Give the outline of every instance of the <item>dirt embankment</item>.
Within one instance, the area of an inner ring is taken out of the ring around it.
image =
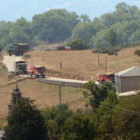
[[[137,60],[137,58],[134,54],[135,49],[140,49],[140,46],[133,48],[127,48],[123,50],[119,51],[117,56],[115,55],[100,54],[99,61],[100,61],[100,65],[98,65],[98,54],[92,53],[92,50],[72,51],[33,51],[29,52],[30,58],[27,58],[27,59],[29,66],[40,65],[44,65],[47,69],[46,77],[47,75],[49,76],[65,78],[83,80],[95,80],[97,74],[101,73],[105,73],[107,67],[107,72],[112,73],[123,70],[129,68],[133,66],[140,66],[140,64]],[[62,69],[60,66],[60,62],[62,62]]]
[[[70,79],[83,80],[88,80],[86,81],[91,80],[95,80],[93,77],[89,76],[84,76],[74,75],[69,73],[61,72],[55,70],[51,70],[47,69],[46,71],[46,75],[48,76],[62,78]]]

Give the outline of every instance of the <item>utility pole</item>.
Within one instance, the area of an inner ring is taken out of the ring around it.
[[[59,98],[59,104],[61,104],[61,84],[58,84],[58,88]]]
[[[108,69],[107,64],[107,58],[105,56],[105,69],[106,75],[108,70],[106,69]]]
[[[100,65],[100,43],[99,42],[97,43],[98,49],[98,65]]]
[[[99,49],[98,52],[98,65],[100,65],[100,58]]]

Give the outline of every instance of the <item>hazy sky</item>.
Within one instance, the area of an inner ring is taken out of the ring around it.
[[[140,9],[140,0],[98,0],[0,0],[0,20],[13,21],[21,17],[21,16],[26,18],[27,20],[31,20],[34,15],[42,13],[51,9],[65,8],[66,9],[69,11],[74,11],[79,15],[83,14],[87,14],[90,18],[91,20],[96,17],[98,17],[105,13],[113,12],[115,9],[116,4],[120,3],[121,2],[125,2],[130,5],[134,5],[139,7]]]

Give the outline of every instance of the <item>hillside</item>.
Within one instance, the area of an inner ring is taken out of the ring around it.
[[[118,53],[118,56],[109,56],[105,54],[100,54],[100,64],[102,65],[97,66],[97,54],[93,54],[91,50],[79,51],[35,51],[27,53],[32,57],[28,59],[29,65],[45,65],[48,70],[49,68],[49,73],[45,73],[49,76],[64,77],[66,78],[88,80],[95,80],[95,77],[97,73],[103,73],[105,70],[105,58],[107,58],[108,62],[108,72],[115,72],[134,66],[140,66],[139,61],[138,63],[137,58],[134,54],[135,49],[140,49],[140,46],[133,48],[127,48],[123,50]],[[22,96],[26,97],[30,97],[31,99],[36,100],[35,102],[37,106],[41,109],[45,107],[46,106],[50,106],[58,104],[58,87],[53,85],[49,85],[41,83],[36,82],[36,80],[30,79],[26,80],[18,83],[20,89],[22,93]],[[85,102],[82,98],[83,98],[82,91],[84,90],[74,88],[62,87],[62,101],[65,102],[71,103],[70,107],[74,109],[79,108],[84,108]],[[0,118],[7,116],[8,112],[8,108],[7,106],[10,102],[11,98],[11,94],[13,90],[14,87],[15,89],[15,84],[11,84],[11,85],[4,86],[0,86],[0,96],[1,100],[0,105],[1,106],[0,113]],[[7,72],[4,72],[0,79],[1,85],[10,81],[15,79],[8,79],[6,73]],[[62,69],[60,69],[59,63],[61,60],[63,64]]]
[[[106,64],[105,65],[105,60],[107,57],[107,62],[108,72],[115,72],[120,71],[133,66],[140,66],[139,61],[138,63],[137,58],[134,54],[134,52],[136,49],[140,49],[140,46],[137,47],[129,48],[124,49],[119,52],[117,56],[114,55],[110,56],[106,54],[100,54],[100,65],[98,66],[97,62],[98,58],[97,54],[92,53],[92,50],[76,51],[34,51],[29,53],[29,54],[31,58],[26,60],[29,62],[29,66],[34,65],[43,65],[49,70],[47,74],[48,75],[59,77],[62,77],[74,79],[91,80],[95,80],[96,74],[99,73],[104,73]],[[60,60],[62,63],[62,69],[60,69]]]
[[[18,87],[19,87],[23,97],[29,97],[33,100],[35,100],[35,103],[39,109],[42,109],[46,107],[46,106],[50,107],[51,106],[56,105],[59,103],[58,98],[58,87],[53,85],[43,84],[45,83],[40,83],[33,79],[28,79],[18,83]],[[62,87],[62,102],[64,103],[68,103],[70,104],[70,108],[76,109],[77,108],[84,108],[85,103],[83,102],[82,97],[83,99],[82,89],[78,89],[69,87]],[[12,94],[14,87],[15,89],[15,85],[13,82],[13,84],[5,86],[0,86],[0,100],[1,98],[0,104],[1,108],[0,109],[0,118],[6,117],[8,114],[8,104],[10,103],[11,99],[11,92]]]

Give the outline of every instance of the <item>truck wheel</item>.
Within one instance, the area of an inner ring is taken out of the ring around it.
[[[45,78],[45,75],[43,75],[42,78]]]
[[[38,78],[38,75],[35,74],[35,78]]]
[[[11,56],[11,54],[8,55]]]

